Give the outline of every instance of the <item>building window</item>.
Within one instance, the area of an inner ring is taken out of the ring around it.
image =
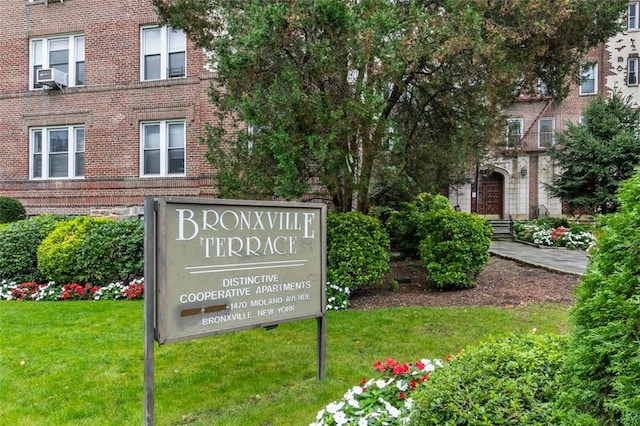
[[[546,148],[551,147],[554,143],[555,118],[540,118],[538,124],[538,146],[541,148]]]
[[[171,78],[186,77],[186,35],[182,30],[178,30],[167,27],[161,27],[155,26],[142,28],[141,38],[142,42],[141,55],[141,80],[157,80]]]
[[[44,38],[31,39],[30,44],[30,89],[35,89],[42,88],[42,85],[37,83],[37,71],[41,69],[53,68],[66,74],[66,86],[77,86],[85,84],[85,39],[83,35],[70,35],[68,36],[55,36]]]
[[[638,85],[638,57],[628,58],[627,67],[627,85],[632,86]]]
[[[30,128],[30,174],[32,179],[55,179],[76,178],[84,176],[85,130],[83,126],[61,126],[63,127]]]
[[[159,121],[157,122],[145,122],[141,124],[141,176],[185,176],[185,121]]]
[[[586,66],[582,69],[580,89],[580,95],[589,95],[597,93],[597,64],[591,64]]]
[[[508,119],[507,122],[506,148],[516,148],[519,144],[522,138],[523,134],[523,118],[517,118],[515,119]]]
[[[638,17],[639,19],[639,2],[631,2],[628,6],[628,30],[638,30],[639,28]]]

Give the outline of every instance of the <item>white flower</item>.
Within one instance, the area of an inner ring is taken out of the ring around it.
[[[408,383],[404,380],[398,380],[396,383],[396,387],[401,391],[407,391],[408,387]]]
[[[344,402],[339,402],[335,401],[326,406],[326,410],[328,413],[333,414],[337,413],[339,411],[343,408],[345,404]]]
[[[336,412],[334,416],[334,421],[335,421],[337,425],[341,425],[346,424],[350,421],[349,420],[344,412]]]

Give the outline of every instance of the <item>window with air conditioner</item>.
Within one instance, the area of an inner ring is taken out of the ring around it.
[[[638,57],[629,57],[627,63],[627,86],[634,86],[638,85]]]
[[[550,147],[554,144],[555,136],[555,119],[551,117],[552,118],[540,118],[538,122],[538,148],[546,148]]]
[[[597,75],[598,71],[597,64],[589,64],[582,68],[580,88],[580,95],[590,95],[597,94]]]
[[[184,32],[170,27],[143,27],[141,30],[141,81],[186,77],[186,36]]]
[[[141,176],[145,177],[184,176],[186,167],[185,160],[185,123],[183,120],[172,120],[166,121],[143,122],[140,129],[141,143]]]
[[[85,40],[84,35],[67,35],[36,38],[30,40],[30,69],[29,73],[30,89],[39,89],[49,84],[49,79],[43,79],[43,75],[49,77],[61,86],[80,86],[85,84]]]
[[[518,146],[523,136],[523,126],[524,126],[522,118],[507,119],[506,144],[506,148],[512,149]]]
[[[80,178],[84,176],[85,142],[85,126],[57,126],[53,127],[30,128],[30,178],[34,180]]]

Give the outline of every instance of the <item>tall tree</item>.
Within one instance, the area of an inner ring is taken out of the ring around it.
[[[582,57],[588,49],[618,31],[620,15],[628,1],[570,0],[473,1],[455,0],[153,0],[161,16],[172,26],[184,28],[198,45],[210,51],[218,74],[210,95],[220,114],[207,133],[208,158],[218,169],[217,182],[222,196],[293,199],[315,189],[328,194],[339,211],[366,210],[373,195],[384,200],[384,193],[399,186],[415,191],[447,186],[453,176],[486,150],[503,123],[499,113],[521,93],[534,93],[542,80],[552,96],[560,99],[567,94],[568,76],[577,76]]]
[[[578,210],[604,214],[615,212],[618,208],[616,193],[621,182],[631,177],[635,169],[640,163],[640,112],[632,107],[630,98],[625,98],[618,92],[614,92],[610,98],[596,98],[584,109],[582,123],[569,123],[566,131],[557,135],[557,144],[549,152],[556,165],[560,167],[560,172],[556,174],[551,184],[547,185],[548,192],[566,202],[571,212]]]

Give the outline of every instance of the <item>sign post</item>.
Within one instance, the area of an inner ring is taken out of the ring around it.
[[[145,418],[153,419],[153,343],[164,344],[258,327],[271,327],[283,322],[312,318],[318,320],[318,379],[325,377],[326,337],[325,313],[326,309],[326,209],[325,204],[208,199],[159,198],[145,200]]]

